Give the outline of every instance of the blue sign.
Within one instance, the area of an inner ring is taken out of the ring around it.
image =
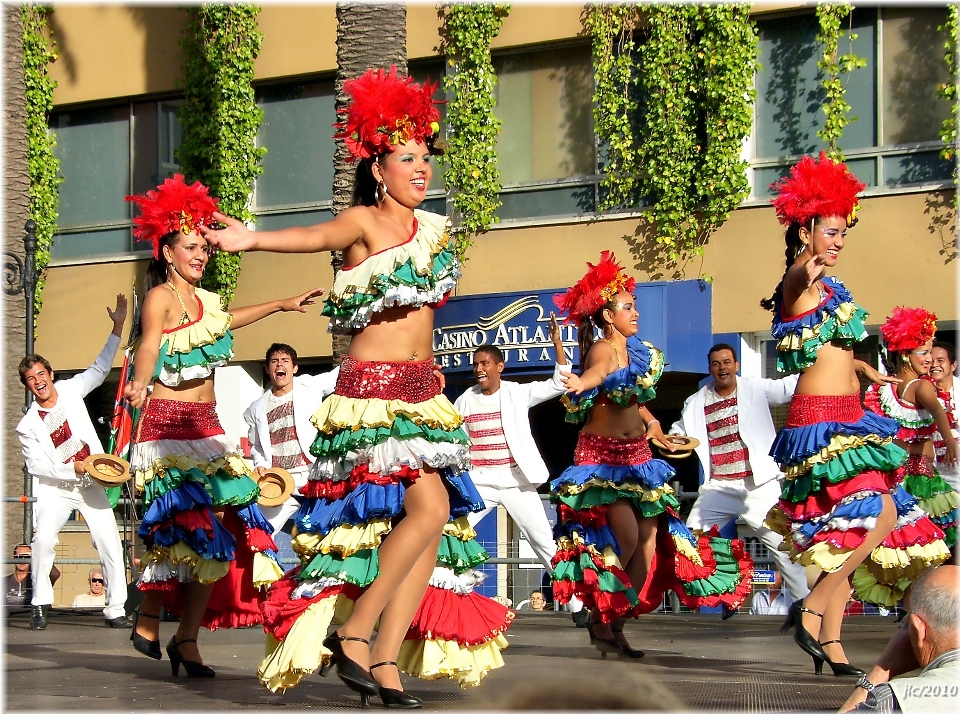
[[[517,292],[451,298],[436,315],[433,342],[434,354],[446,373],[470,372],[473,352],[482,345],[496,345],[504,354],[507,373],[544,373],[552,371],[556,357],[549,335],[550,312],[555,311],[552,297],[563,289],[538,292]],[[711,315],[711,286],[698,281],[640,283],[634,292],[640,317],[639,324],[640,336],[665,352],[668,371],[704,372],[707,351],[712,344]],[[561,339],[568,362],[579,364],[576,325],[561,325]]]

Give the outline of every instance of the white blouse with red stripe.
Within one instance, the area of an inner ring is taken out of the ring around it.
[[[465,426],[472,443],[470,448],[471,462],[474,467],[510,468],[516,465],[505,439],[500,408],[500,391],[492,395],[479,394],[475,395],[480,410],[465,416]]]
[[[746,478],[752,475],[748,449],[740,434],[737,395],[736,389],[729,397],[720,397],[713,388],[706,390],[704,411],[708,437],[711,463],[711,478],[724,479],[737,479]]]

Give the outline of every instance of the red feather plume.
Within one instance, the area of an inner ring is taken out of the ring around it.
[[[847,168],[844,163],[835,162],[822,150],[817,161],[810,156],[806,156],[790,169],[790,175],[770,186],[780,195],[772,201],[781,224],[789,225],[795,222],[807,227],[814,218],[837,216],[847,218],[848,225],[852,224],[859,206],[857,194],[866,187]]]
[[[182,174],[175,174],[173,178],[168,178],[154,190],[150,190],[143,196],[126,196],[124,200],[136,203],[140,209],[140,215],[134,218],[133,234],[137,241],[150,241],[153,245],[153,258],[159,258],[159,242],[165,236],[174,232],[180,232],[186,235],[196,230],[199,225],[208,225],[216,222],[212,218],[213,212],[217,210],[218,198],[209,196],[209,189],[198,181],[188,186]]]
[[[897,306],[880,329],[888,350],[892,352],[908,352],[916,349],[933,338],[936,332],[937,315],[922,308],[906,308]]]
[[[432,97],[438,83],[418,85],[411,77],[398,76],[396,67],[392,65],[388,73],[385,69],[369,70],[360,77],[345,82],[343,89],[352,98],[351,105],[339,111],[346,116],[344,121],[334,124],[341,130],[334,134],[334,138],[342,138],[351,154],[352,159],[373,157],[391,152],[394,146],[413,140],[421,143],[439,131],[440,114]]]
[[[599,263],[595,265],[587,262],[588,271],[582,279],[564,293],[553,296],[553,300],[558,309],[568,314],[563,323],[578,323],[583,316],[591,316],[610,301],[619,292],[634,292],[637,283],[633,277],[627,276],[611,251],[602,251]]]

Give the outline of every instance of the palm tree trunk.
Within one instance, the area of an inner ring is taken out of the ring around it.
[[[346,80],[360,76],[368,69],[396,65],[399,71],[406,73],[406,5],[390,3],[379,4],[351,2],[337,4],[337,57],[338,67],[335,85],[337,111],[347,106],[349,98],[343,91],[343,85]],[[349,154],[343,141],[338,138],[334,157],[333,210],[334,215],[351,206],[356,165],[347,161]],[[347,333],[333,333],[333,363],[338,364],[349,348],[351,334]],[[331,258],[335,276],[342,266],[343,258],[342,252],[335,252]]]
[[[4,251],[24,258],[23,242],[24,226],[29,216],[29,176],[27,168],[27,141],[21,10],[19,5],[5,3],[2,7],[4,42],[4,112],[3,135],[4,142],[3,165],[3,228],[6,237]],[[5,294],[3,299],[4,333],[4,399],[3,470],[4,496],[16,496],[23,493],[23,459],[14,427],[22,416],[23,389],[16,369],[23,354],[26,335],[26,297],[23,292],[12,296]],[[5,504],[4,548],[10,553],[10,547],[22,540],[23,506],[18,504]],[[3,276],[7,277],[6,262]]]

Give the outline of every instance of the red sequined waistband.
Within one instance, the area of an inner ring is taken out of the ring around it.
[[[358,399],[370,399],[399,400],[409,403],[418,403],[426,401],[440,394],[440,385],[434,374],[432,361],[385,362],[359,361],[348,356],[342,360],[335,393],[342,396]]]
[[[814,395],[794,394],[790,403],[787,419],[785,426],[789,428],[795,428],[825,422],[836,422],[849,423],[856,422],[863,418],[864,414],[858,394],[840,396],[828,395]]]
[[[934,476],[933,458],[929,456],[921,454],[909,454],[907,460],[902,468],[904,474],[930,476]]]
[[[159,440],[193,440],[225,434],[216,412],[216,402],[201,403],[152,398],[151,396],[141,416],[137,432],[137,442],[145,442]]]
[[[574,455],[574,464],[602,464],[624,466],[642,464],[652,459],[652,453],[646,437],[641,437],[634,439],[621,439],[596,435],[580,431]]]

